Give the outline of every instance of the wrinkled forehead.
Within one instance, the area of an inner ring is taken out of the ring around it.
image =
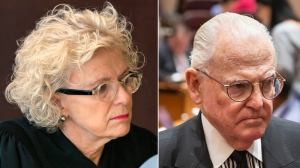
[[[218,38],[216,42],[214,55],[213,55],[211,63],[217,67],[221,68],[225,66],[227,67],[231,67],[231,69],[236,69],[249,66],[251,67],[260,66],[273,66],[275,69],[275,54],[271,47],[269,43],[266,39],[262,37],[249,39],[240,39],[236,37],[225,36],[221,36],[221,38]]]

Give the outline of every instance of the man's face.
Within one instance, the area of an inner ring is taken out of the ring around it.
[[[221,134],[231,146],[234,146],[237,148],[246,150],[249,147],[241,145],[235,146],[235,142],[251,142],[263,136],[266,128],[269,123],[273,109],[272,104],[272,100],[268,100],[264,98],[260,89],[259,85],[255,85],[252,94],[246,101],[240,102],[236,102],[230,99],[227,93],[227,88],[221,85],[203,74],[199,73],[200,81],[200,91],[202,96],[201,111],[210,122]],[[247,80],[254,84],[262,81],[275,73],[275,63],[274,54],[271,50],[267,40],[262,38],[253,40],[243,40],[231,37],[219,36],[223,39],[218,39],[216,43],[216,50],[209,64],[208,69],[209,75],[225,84],[229,84],[236,80]]]

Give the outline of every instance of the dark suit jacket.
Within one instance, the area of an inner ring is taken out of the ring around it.
[[[175,63],[173,58],[173,54],[168,44],[169,43],[163,43],[159,48],[159,78],[160,80],[177,72]],[[190,48],[189,51],[187,52],[190,52]],[[188,60],[188,55],[187,58]],[[190,64],[190,61],[189,62]]]
[[[159,168],[212,168],[213,166],[209,156],[208,150],[205,139],[200,112],[199,115],[176,127],[164,131],[159,134]],[[300,168],[300,124],[275,117],[272,117],[269,125],[262,139],[262,144],[263,162],[264,168]]]

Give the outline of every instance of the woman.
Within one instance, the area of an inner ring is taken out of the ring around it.
[[[286,119],[298,122],[300,122],[299,110],[298,110],[300,102],[300,37],[300,24],[299,20],[291,8],[287,0],[257,0],[257,16],[261,21],[264,24],[271,29],[271,33],[276,51],[277,60],[279,68],[282,68],[287,71],[292,78],[293,79],[292,88],[288,98],[285,103],[278,107],[273,113],[275,116],[279,116]],[[291,106],[287,106],[288,103]]]
[[[130,23],[123,17],[118,14],[111,4],[107,3],[105,8],[101,11],[79,10],[74,9],[67,5],[60,5],[50,12],[37,23],[37,27],[24,39],[16,54],[13,79],[6,89],[6,97],[9,102],[17,104],[26,117],[17,120],[9,121],[0,124],[1,142],[0,151],[1,167],[82,167],[138,167],[149,158],[157,153],[157,139],[155,135],[148,131],[131,124],[132,112],[132,94],[139,88],[142,76],[139,71],[137,51],[132,47]]]

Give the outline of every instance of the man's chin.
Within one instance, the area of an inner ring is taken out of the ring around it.
[[[245,130],[241,136],[241,139],[244,139],[246,141],[253,141],[258,139],[262,137],[263,137],[263,136],[265,132],[265,128],[253,128]]]

